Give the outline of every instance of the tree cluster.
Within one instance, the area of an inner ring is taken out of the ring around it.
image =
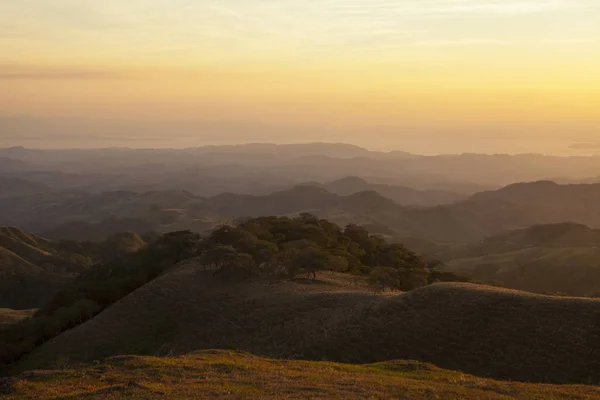
[[[205,268],[212,269],[219,275],[231,278],[244,278],[266,274],[277,276],[283,274],[290,278],[305,274],[314,278],[318,271],[328,271],[368,275],[374,286],[382,289],[409,290],[429,284],[429,270],[424,262],[414,253],[398,243],[389,243],[382,237],[370,234],[365,228],[352,224],[342,228],[329,221],[317,218],[309,214],[302,214],[296,218],[276,217],[263,217],[239,222],[234,226],[224,226],[216,230],[204,241],[201,262]]]
[[[222,226],[206,237],[187,231],[175,232],[146,239],[146,246],[133,253],[115,252],[115,257],[103,257],[104,261],[89,268],[58,294],[32,318],[0,331],[0,362],[8,365],[56,335],[88,320],[107,307],[157,277],[177,263],[192,258],[198,259],[203,268],[225,279],[243,280],[259,276],[285,277],[291,279],[303,275],[315,278],[318,271],[328,271],[366,276],[376,290],[411,290],[441,280],[457,280],[450,274],[440,272],[436,265],[426,265],[416,254],[397,243],[389,243],[382,237],[370,234],[365,228],[352,224],[342,228],[331,222],[308,214],[302,214],[296,218],[278,217],[264,217],[240,221],[232,226]]]

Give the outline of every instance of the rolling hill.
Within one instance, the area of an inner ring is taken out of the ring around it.
[[[600,230],[573,223],[538,225],[501,234],[476,243],[431,252],[428,257],[445,261],[447,270],[480,282],[500,282],[506,287],[540,293],[563,293],[574,296],[595,296],[600,294]]]
[[[32,195],[49,192],[51,189],[48,185],[18,177],[8,176],[0,176],[0,197],[16,197]]]
[[[600,383],[600,357],[597,350],[600,339],[600,301],[588,299],[550,297],[469,284],[437,284],[402,294],[384,295],[374,294],[344,275],[321,274],[318,281],[277,281],[265,280],[237,283],[223,282],[190,263],[175,269],[132,293],[84,324],[66,332],[36,349],[17,366],[21,370],[55,367],[62,362],[88,362],[122,354],[151,355],[178,355],[197,350],[218,348],[237,349],[268,357],[362,363],[409,359],[432,363],[441,367],[499,379],[539,382],[574,383]]]
[[[80,249],[71,249],[66,243],[53,242],[27,233],[17,228],[5,227],[0,229],[0,293],[0,307],[23,309],[39,307],[51,298],[64,284],[93,263],[92,258]]]
[[[43,306],[65,285],[96,262],[105,258],[134,251],[144,245],[144,241],[136,234],[118,234],[101,243],[91,243],[68,241],[53,241],[35,235],[29,234],[18,228],[12,227],[1,227],[0,232],[0,308],[23,309],[37,308]]]
[[[439,190],[418,190],[405,186],[370,183],[363,179],[358,177],[348,177],[323,184],[313,183],[306,184],[324,188],[329,192],[343,196],[347,196],[362,192],[374,191],[382,196],[390,199],[401,205],[430,207],[445,204],[453,203],[464,199],[468,196],[454,192]]]
[[[363,191],[344,196],[329,192],[321,187],[303,185],[265,195],[254,195],[227,193],[207,198],[196,196],[186,191],[155,191],[139,193],[125,191],[94,193],[68,191],[16,198],[0,199],[0,223],[17,226],[38,233],[48,234],[55,238],[72,238],[80,234],[92,239],[94,227],[99,234],[94,239],[99,240],[126,227],[165,232],[186,229],[203,232],[221,224],[240,218],[274,215],[291,215],[308,212],[342,225],[353,223],[381,227],[393,237],[404,237],[427,240],[445,244],[470,243],[508,231],[533,225],[569,222],[581,223],[600,229],[600,185],[559,185],[549,182],[533,182],[514,185],[495,191],[483,192],[458,202],[431,207],[403,206],[375,191]]]

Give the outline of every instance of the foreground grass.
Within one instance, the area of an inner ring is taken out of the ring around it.
[[[244,353],[225,351],[203,351],[176,358],[163,358],[128,356],[115,357],[97,365],[66,366],[61,370],[28,372],[14,379],[12,392],[4,395],[6,399],[223,399],[424,399],[545,399],[600,399],[600,388],[589,386],[564,386],[502,382],[479,378],[437,368],[427,364],[408,361],[399,361],[357,366],[336,363],[276,360],[261,358]]]

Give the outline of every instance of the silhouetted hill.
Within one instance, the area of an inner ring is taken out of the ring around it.
[[[229,193],[222,194],[206,200],[200,207],[204,210],[218,213],[230,217],[252,217],[272,215],[280,215],[305,211],[318,210],[333,206],[339,201],[339,197],[320,188],[305,186],[298,186],[291,189],[273,193],[269,195],[261,196],[240,195]]]
[[[91,223],[80,221],[69,222],[43,232],[43,236],[54,239],[88,241],[99,242],[121,232],[138,232],[142,234],[153,232],[156,226],[151,223],[141,219],[129,218],[108,218],[97,223]]]
[[[525,209],[538,218],[537,223],[555,223],[572,221],[595,227],[600,227],[600,216],[598,209],[600,202],[600,184],[589,184],[561,185],[548,181],[538,181],[540,182],[521,183],[513,184],[499,190],[479,193],[472,196],[471,200],[477,202],[488,200],[498,200],[512,203]]]
[[[17,177],[8,177],[0,176],[0,197],[10,197],[27,196],[47,192],[51,190],[49,186],[44,184]]]
[[[535,182],[514,185],[495,191],[484,192],[459,202],[431,207],[418,207],[402,206],[375,191],[358,192],[348,196],[342,196],[312,185],[300,185],[290,189],[259,196],[229,193],[207,198],[198,197],[186,191],[157,191],[138,193],[125,191],[93,193],[71,191],[15,198],[0,199],[0,222],[23,227],[31,231],[48,233],[55,237],[72,237],[69,223],[100,224],[98,232],[104,230],[109,234],[121,230],[150,230],[164,232],[186,229],[202,232],[220,224],[239,218],[273,215],[285,215],[309,212],[343,225],[351,223],[385,226],[396,233],[389,236],[417,238],[440,243],[468,243],[515,229],[541,224],[561,223],[568,221],[585,224],[593,228],[600,228],[600,185],[559,185],[548,182]],[[81,225],[81,231],[91,231]],[[79,232],[76,224],[72,232]]]
[[[515,230],[489,238],[488,241],[493,242],[503,242],[514,243],[523,245],[553,247],[577,247],[600,246],[600,229],[593,229],[581,224],[566,222],[561,223],[542,225],[536,225],[523,229]]]
[[[260,195],[307,181],[328,182],[351,176],[361,176],[371,183],[406,186],[415,189],[463,193],[467,195],[486,189],[495,188],[513,183],[559,177],[576,182],[598,175],[600,157],[556,157],[531,154],[525,155],[495,155],[473,154],[427,156],[396,152],[382,152],[372,151],[345,144],[314,143],[285,145],[263,144],[220,146],[180,149],[132,149],[122,148],[100,149],[42,150],[22,148],[0,149],[0,170],[23,173],[17,177],[27,179],[35,177],[37,182],[48,184],[57,190],[74,189],[95,192],[122,190],[140,192],[184,189],[198,195],[209,197],[225,192]],[[48,180],[37,180],[43,175]]]
[[[342,143],[317,143],[285,144],[274,144],[262,143],[235,145],[213,146],[207,146],[190,149],[190,151],[199,154],[210,153],[233,154],[274,154],[280,157],[326,156],[338,158],[346,158],[365,157],[374,153],[358,146]]]
[[[538,225],[501,234],[476,243],[431,252],[429,256],[446,262],[446,269],[477,281],[488,282],[500,282],[507,287],[541,293],[564,293],[577,296],[590,296],[600,294],[600,230],[573,223],[560,223],[562,224]]]
[[[358,177],[348,177],[337,180],[317,186],[322,187],[328,191],[339,195],[346,196],[365,191],[374,191],[402,205],[431,206],[453,203],[466,198],[466,196],[458,193],[448,191],[436,190],[417,190],[404,186],[380,184],[376,184],[370,183],[363,179]]]
[[[103,240],[115,233],[125,231],[133,231],[143,233],[150,231],[161,232],[195,228],[202,230],[209,229],[220,221],[219,216],[214,216],[202,211],[200,206],[204,200],[184,191],[170,191],[137,193],[124,191],[95,193],[64,191],[42,195],[0,199],[0,221],[25,228],[54,238],[84,240]]]
[[[17,158],[13,158],[5,156],[0,156],[0,169],[3,173],[14,172],[19,172],[26,171],[34,167],[30,164]],[[0,149],[0,153],[6,153],[6,149]]]
[[[585,299],[549,297],[468,284],[439,284],[396,295],[377,295],[327,274],[320,276],[321,282],[264,282],[224,283],[188,264],[172,271],[129,295],[90,321],[65,333],[37,349],[20,364],[19,369],[51,367],[61,360],[90,361],[121,354],[182,354],[196,350],[216,348],[238,349],[265,356],[363,363],[399,359],[419,360],[470,373],[504,379],[546,382],[600,382],[596,344],[600,338],[600,301]]]

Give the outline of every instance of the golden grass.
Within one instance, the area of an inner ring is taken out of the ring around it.
[[[0,308],[0,329],[4,325],[8,325],[13,324],[30,317],[35,313],[36,309],[26,310],[15,310],[3,308]]]
[[[463,399],[492,400],[496,399],[549,400],[567,399],[571,400],[600,398],[600,388],[589,386],[564,386],[502,382],[440,369],[427,364],[409,361],[394,361],[360,366],[334,363],[266,359],[239,352],[225,351],[202,351],[175,358],[124,356],[112,358],[95,365],[68,367],[62,370],[28,372],[15,378],[12,392],[4,397],[8,400],[27,399],[281,399],[392,399],[429,400],[433,399],[454,400]]]

